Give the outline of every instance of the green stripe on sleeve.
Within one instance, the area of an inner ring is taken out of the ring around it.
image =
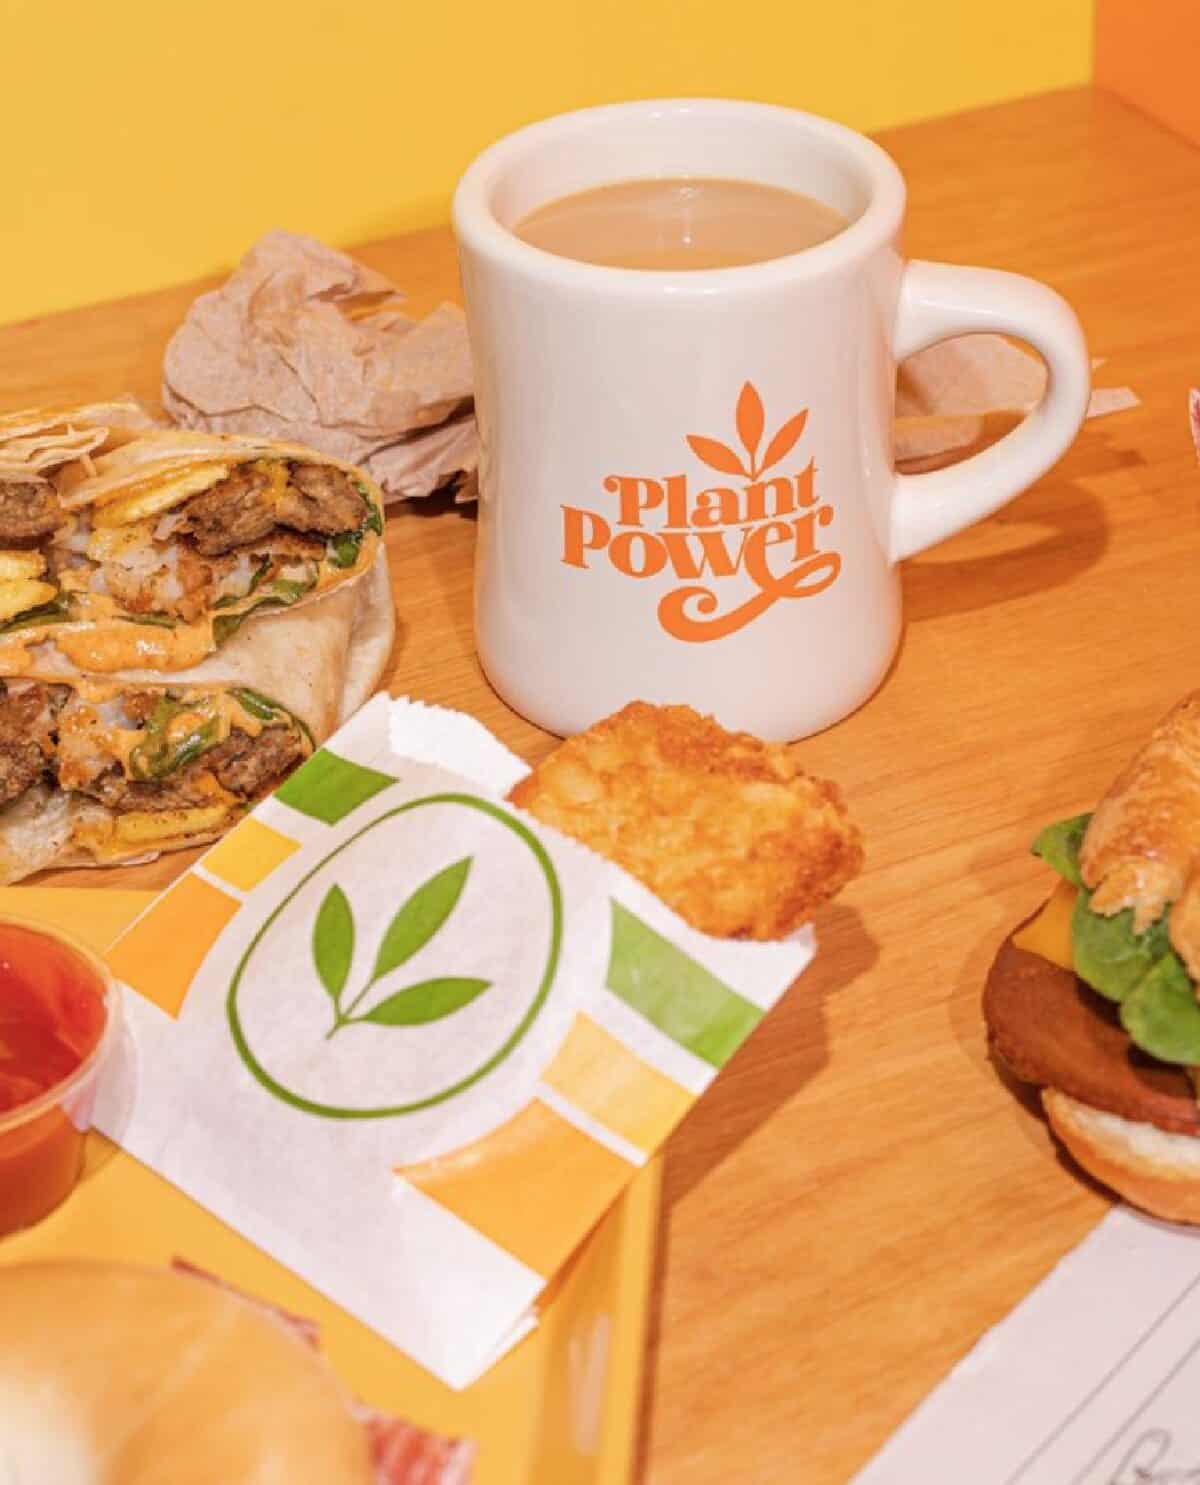
[[[325,749],[320,749],[279,788],[275,797],[293,809],[331,825],[338,822],[360,805],[396,782],[394,777],[353,762]]]
[[[612,945],[606,987],[657,1027],[662,1033],[714,1067],[720,1069],[760,1021],[763,1012],[614,900],[612,904]]]

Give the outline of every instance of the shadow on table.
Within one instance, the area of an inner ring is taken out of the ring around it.
[[[662,1329],[663,1296],[669,1240],[669,1215],[665,1200],[659,1206],[653,1271],[651,1281],[650,1302],[644,1348],[643,1373],[633,1464],[629,1485],[643,1485],[647,1479],[651,1441],[651,1421],[653,1417],[659,1370],[658,1361]]]
[[[857,911],[845,904],[833,904],[821,911],[814,922],[819,948],[814,961],[688,1114],[666,1149],[663,1208],[669,1210],[823,1068],[828,1059],[824,1006],[829,995],[842,992],[878,961],[878,946],[865,929]]]
[[[939,559],[936,549],[906,562],[902,570],[906,621],[913,623],[950,614],[974,611],[997,603],[1068,583],[1098,562],[1110,544],[1103,501],[1079,482],[1146,463],[1138,451],[1116,446],[1103,432],[1084,430],[1072,451],[1061,476],[1050,475],[987,520],[994,531],[1011,530],[1015,541],[1003,551],[962,559]]]
[[[646,1365],[636,1459],[631,1481],[639,1485],[646,1479],[650,1441],[648,1424],[654,1409],[664,1281],[670,1244],[670,1208],[821,1070],[828,1059],[824,1007],[828,996],[845,990],[876,963],[880,951],[854,908],[834,903],[818,914],[814,924],[819,948],[814,961],[694,1107],[667,1147],[646,1351]]]

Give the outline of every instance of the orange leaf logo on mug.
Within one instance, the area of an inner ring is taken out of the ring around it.
[[[821,547],[823,532],[834,520],[834,508],[817,495],[812,458],[795,474],[776,469],[792,453],[805,430],[808,412],[803,409],[783,422],[758,456],[766,428],[766,413],[758,390],[747,380],[736,400],[735,428],[743,453],[723,441],[693,433],[685,437],[693,456],[726,481],[694,490],[686,472],[657,477],[609,474],[602,485],[616,504],[606,512],[563,505],[563,564],[585,570],[606,562],[620,574],[638,581],[669,571],[678,583],[660,598],[656,615],[663,629],[678,641],[707,642],[739,631],[780,600],[813,597],[831,586],[841,570],[841,556]],[[722,612],[720,582],[748,576],[757,591]]]

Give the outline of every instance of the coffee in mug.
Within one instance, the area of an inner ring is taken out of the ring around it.
[[[514,225],[514,235],[537,248],[577,261],[619,268],[659,270],[697,270],[747,265],[787,256],[832,238],[847,225],[845,218],[827,204],[798,192],[749,180],[683,177],[671,179],[631,179],[570,194],[539,207]]]

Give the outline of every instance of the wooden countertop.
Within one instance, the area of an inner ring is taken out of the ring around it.
[[[1105,1212],[1106,1200],[1058,1158],[1041,1121],[1004,1086],[987,1060],[978,1002],[984,974],[1002,935],[1045,896],[1049,877],[1026,849],[1038,825],[1089,806],[1154,720],[1199,679],[1200,475],[1187,430],[1186,389],[1200,378],[1200,154],[1103,93],[1083,90],[1026,100],[892,132],[883,138],[911,183],[908,249],[914,255],[1021,270],[1049,281],[1078,308],[1105,385],[1132,385],[1142,407],[1086,426],[1060,466],[1000,514],[905,565],[907,628],[901,656],[881,691],[858,715],[798,748],[806,767],[839,780],[870,845],[867,871],[817,923],[822,954],[676,1134],[668,1150],[661,1282],[646,1411],[643,1478],[654,1485],[711,1485],[711,1481],[840,1485],[861,1465],[988,1326],[1003,1316]],[[400,513],[388,523],[400,628],[390,688],[473,712],[531,761],[551,744],[492,695],[473,660],[470,611],[473,518],[440,502]],[[122,391],[155,396],[162,351],[197,284],[0,329],[0,408]],[[457,292],[451,240],[443,229],[370,245],[360,255],[405,287],[419,310]],[[126,886],[159,885],[180,869],[181,858],[105,877]]]

